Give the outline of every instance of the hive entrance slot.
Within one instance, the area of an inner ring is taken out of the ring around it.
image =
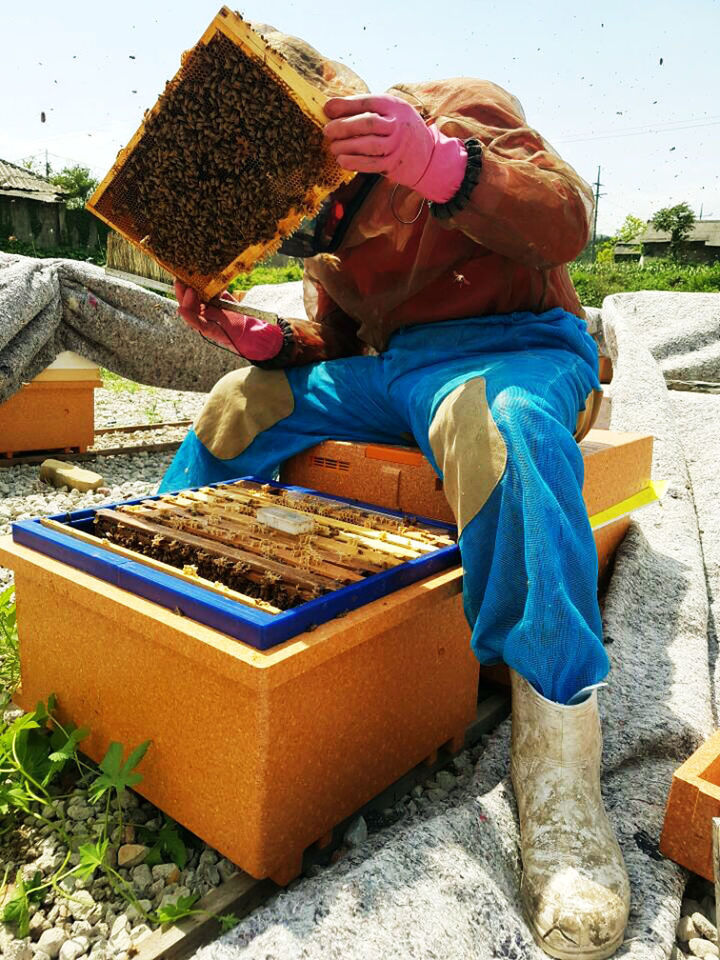
[[[349,472],[350,466],[349,462],[321,456],[312,456],[312,465],[325,469],[343,472]]]

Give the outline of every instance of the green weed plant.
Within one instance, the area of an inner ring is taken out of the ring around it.
[[[90,732],[87,728],[76,728],[58,721],[56,697],[51,696],[46,703],[38,703],[34,711],[13,717],[6,709],[11,693],[6,689],[0,702],[0,806],[0,841],[13,830],[19,817],[30,818],[56,835],[67,850],[61,865],[45,879],[38,871],[29,880],[22,867],[17,872],[11,889],[7,869],[0,881],[0,921],[13,927],[19,939],[28,936],[31,915],[50,892],[72,901],[72,896],[61,884],[70,877],[85,884],[98,873],[103,874],[116,894],[130,904],[145,921],[154,925],[169,924],[188,916],[203,915],[214,916],[223,929],[228,929],[238,921],[234,915],[216,916],[196,908],[196,895],[180,898],[177,903],[149,911],[143,909],[132,887],[112,864],[110,849],[114,838],[123,836],[125,793],[143,781],[138,769],[151,743],[146,740],[127,754],[121,743],[112,742],[98,768],[79,754],[79,746]],[[79,787],[85,800],[98,808],[102,831],[96,839],[69,835],[63,822],[44,816],[45,808],[54,802],[77,796]],[[141,842],[153,843],[146,862],[151,865],[169,857],[183,870],[188,858],[185,831],[167,817],[160,831],[154,834],[138,824]],[[4,637],[14,635],[14,614],[8,614],[9,600],[6,590],[0,597],[0,626]],[[14,668],[10,678],[16,687],[17,677]],[[71,782],[74,791],[66,792]]]
[[[576,262],[569,265],[570,275],[583,305],[601,308],[604,297],[617,293],[647,290],[656,290],[690,292],[720,292],[720,263],[699,265],[679,264],[669,261],[659,261],[642,265],[635,263],[588,263]]]

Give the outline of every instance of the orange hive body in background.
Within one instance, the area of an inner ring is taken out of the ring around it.
[[[444,744],[454,751],[461,749],[466,728],[475,716],[479,673],[459,599],[462,577],[459,567],[409,586],[264,652],[5,538],[0,543],[0,562],[15,569],[22,680],[18,703],[25,709],[56,692],[61,720],[89,726],[92,732],[81,748],[98,762],[113,739],[131,747],[150,737],[153,744],[143,761],[138,791],[255,877],[268,877],[285,884],[300,872],[304,849],[325,837],[332,828]]]
[[[714,881],[712,846],[712,819],[720,816],[720,732],[716,732],[674,773],[668,800],[660,843],[661,853],[710,881]]]
[[[83,453],[94,442],[94,389],[102,386],[98,366],[70,352],[65,352],[31,382],[27,384],[0,406],[0,457],[31,451],[51,451],[76,449]]]
[[[327,441],[286,461],[281,472],[282,482],[317,489],[334,495],[356,499],[407,513],[453,523],[454,519],[444,494],[442,483],[419,449],[391,446]],[[590,516],[605,510],[643,490],[650,483],[651,475],[653,440],[651,436],[592,429],[581,444],[585,466],[584,499]],[[605,575],[609,563],[629,524],[629,518],[625,517],[595,532],[601,578]]]
[[[325,144],[321,129],[327,121],[323,109],[328,96],[311,84],[237,14],[223,6],[199,42],[182,57],[182,65],[89,202],[88,208],[162,267],[196,289],[206,301],[223,291],[230,281],[276,251],[283,238],[294,232],[304,218],[315,215],[325,196],[354,175],[341,169]]]

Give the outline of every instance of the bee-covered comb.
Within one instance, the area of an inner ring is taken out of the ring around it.
[[[183,55],[180,69],[159,98],[88,203],[87,208],[176,277],[195,288],[205,301],[222,292],[233,278],[272,254],[305,218],[314,215],[329,192],[354,175],[339,168],[323,139],[325,93],[311,84],[238,15],[224,6],[196,45]]]

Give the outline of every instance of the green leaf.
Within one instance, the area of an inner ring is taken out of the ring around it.
[[[78,851],[80,858],[78,865],[74,868],[74,874],[84,880],[88,880],[98,868],[104,867],[109,841],[106,839],[93,844],[85,844],[79,846]]]
[[[111,742],[111,743],[103,759],[100,764],[100,768],[108,777],[113,778],[118,776],[122,768],[123,750],[123,746],[118,742]]]
[[[63,764],[74,757],[76,754],[78,743],[89,735],[90,731],[89,728],[79,728],[74,730],[66,737],[59,730],[54,733],[61,733],[61,740],[65,740],[59,748],[54,750],[49,756],[49,760],[55,764]]]
[[[29,935],[30,906],[21,868],[16,875],[14,896],[8,901],[3,910],[2,919],[4,923],[14,925],[19,940]]]
[[[182,870],[185,868],[187,861],[187,848],[183,841],[177,826],[173,821],[166,821],[159,832],[158,839],[163,851],[168,854],[176,865]]]
[[[221,932],[225,933],[232,929],[240,922],[240,918],[230,912],[229,914],[225,914],[216,916],[216,919],[219,923],[221,928]]]
[[[89,793],[93,802],[100,800],[108,790],[114,789],[119,795],[127,788],[134,786],[142,780],[142,775],[133,771],[143,758],[151,742],[145,741],[133,750],[127,760],[123,764],[123,746],[115,741],[111,743],[100,765],[102,773],[89,787]]]
[[[150,850],[143,862],[150,867],[157,865],[163,862],[163,858],[160,844],[156,843]]]
[[[179,898],[175,904],[167,904],[156,911],[157,922],[163,925],[170,924],[190,915],[195,912],[191,909],[198,899],[199,895],[193,894]]]
[[[136,768],[144,757],[152,741],[147,740],[136,747],[131,753],[124,765],[122,769],[123,774],[127,775]]]
[[[173,821],[167,817],[159,832],[153,832],[146,830],[141,830],[139,834],[140,843],[152,844],[151,848],[144,861],[150,867],[167,861],[168,857],[182,870],[186,867],[188,856],[187,846],[183,838],[184,831]]]

